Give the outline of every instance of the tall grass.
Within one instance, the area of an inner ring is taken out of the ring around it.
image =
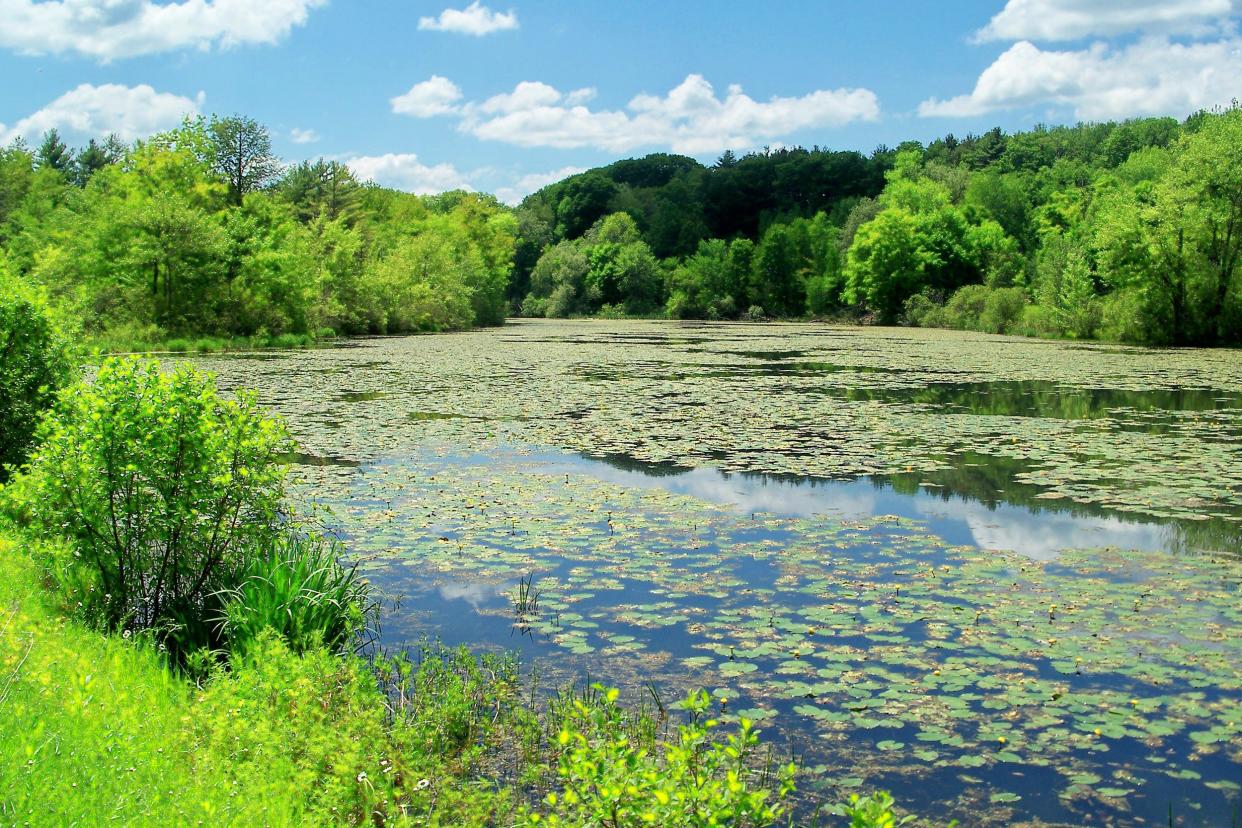
[[[240,585],[216,596],[224,611],[215,619],[220,628],[218,637],[232,654],[244,654],[250,651],[262,632],[269,629],[277,633],[298,654],[321,646],[338,653],[356,649],[374,628],[378,615],[378,605],[354,566],[346,569],[338,562],[342,549],[331,539],[316,535],[302,535],[289,532],[270,542],[247,562]]]
[[[221,765],[196,763],[194,737],[186,722],[193,714],[194,688],[167,668],[153,646],[99,634],[58,616],[46,605],[31,560],[10,541],[0,540],[0,824],[57,826],[117,823],[129,825],[257,824],[292,825],[300,821],[301,805],[287,798],[264,798],[251,791],[250,780]]]

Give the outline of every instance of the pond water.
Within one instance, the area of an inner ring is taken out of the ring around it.
[[[857,788],[890,787],[908,809],[963,824],[1220,825],[1236,818],[1242,763],[1242,354],[1220,351],[1151,351],[928,332],[784,325],[682,325],[655,323],[529,323],[473,334],[364,341],[275,359],[207,358],[225,388],[251,387],[289,419],[300,440],[297,494],[330,509],[325,518],[385,597],[383,644],[393,647],[427,638],[518,652],[544,688],[595,679],[622,688],[633,702],[654,693],[666,704],[693,687],[708,688],[724,716],[758,718],[773,746],[804,761],[804,802],[836,801]]]

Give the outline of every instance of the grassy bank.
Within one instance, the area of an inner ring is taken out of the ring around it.
[[[12,534],[0,541],[0,765],[0,822],[18,825],[94,825],[119,820],[128,825],[210,824],[217,825],[400,824],[416,817],[419,824],[489,824],[511,810],[513,791],[482,772],[493,742],[492,720],[509,721],[516,687],[498,668],[460,653],[431,653],[417,665],[404,661],[392,671],[409,700],[394,709],[367,662],[316,651],[298,657],[271,637],[250,657],[195,684],[171,669],[157,649],[145,641],[102,635],[64,617],[41,586],[30,543]],[[496,681],[484,687],[483,674]]]
[[[132,354],[197,353],[204,354],[271,349],[296,349],[317,347],[334,340],[336,336],[333,331],[327,330],[314,334],[293,334],[220,337],[213,336],[185,337],[168,337],[157,332],[147,333],[122,330],[114,333],[100,335],[88,338],[83,345],[87,351],[108,354]]]

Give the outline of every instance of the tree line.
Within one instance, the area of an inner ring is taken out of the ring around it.
[[[512,212],[490,197],[462,192],[424,198],[360,182],[343,163],[321,160],[284,167],[272,153],[269,131],[252,119],[237,116],[189,119],[178,128],[129,145],[111,137],[72,152],[54,129],[33,149],[18,140],[0,151],[0,269],[44,290],[61,315],[72,319],[85,335],[119,342],[159,342],[170,337],[212,336],[264,338],[447,330],[502,323],[518,225]]]
[[[661,154],[623,161],[564,179],[530,196],[516,209],[519,233],[509,296],[515,310],[530,316],[633,314],[708,319],[817,317],[972,329],[991,332],[1178,345],[1242,343],[1242,289],[1237,272],[1242,240],[1242,111],[1237,106],[1196,114],[1182,122],[1167,117],[1044,128],[1008,135],[996,128],[982,135],[879,148],[871,154],[796,148],[723,156],[710,168],[686,157]]]
[[[1242,111],[1236,105],[1185,119],[1155,118],[944,138],[863,153],[797,147],[721,157],[712,165],[665,153],[615,162],[544,187],[512,210],[486,195],[458,191],[421,197],[363,182],[336,160],[280,164],[264,126],[242,116],[187,119],[179,128],[130,144],[106,137],[73,152],[53,129],[32,149],[19,140],[0,150],[0,269],[38,287],[91,338],[130,343],[202,335],[270,338],[450,330],[501,323],[507,315],[549,317],[630,315],[695,319],[815,318],[962,328],[991,332],[1180,345],[1242,343],[1242,289],[1237,272],[1242,242]]]

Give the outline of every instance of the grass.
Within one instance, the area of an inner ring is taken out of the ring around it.
[[[86,350],[107,354],[123,354],[194,353],[205,354],[272,349],[306,349],[316,347],[335,338],[335,333],[329,329],[316,333],[219,337],[208,336],[192,337],[166,337],[157,330],[139,330],[122,329],[117,331],[100,334],[89,338],[85,343]]]
[[[249,795],[247,781],[195,761],[195,743],[186,721],[193,703],[194,688],[169,671],[154,649],[98,634],[57,616],[45,603],[31,560],[9,540],[0,540],[0,722],[0,823],[40,825],[100,824],[119,819],[134,825],[265,822],[275,825],[294,824],[300,814],[283,800],[265,800]]]
[[[507,792],[470,776],[464,748],[429,751],[427,731],[444,727],[441,705],[408,708],[396,718],[365,662],[318,650],[299,657],[270,635],[229,672],[219,671],[198,687],[169,669],[158,652],[146,643],[103,636],[57,614],[45,599],[36,568],[22,541],[0,538],[0,824],[47,826],[93,825],[119,821],[134,826],[207,825],[402,824],[406,815],[430,817],[424,824],[475,824],[507,809]],[[447,680],[454,669],[437,662],[434,674],[407,667],[412,684],[433,682],[445,704],[453,694]],[[484,707],[494,715],[494,692]]]

